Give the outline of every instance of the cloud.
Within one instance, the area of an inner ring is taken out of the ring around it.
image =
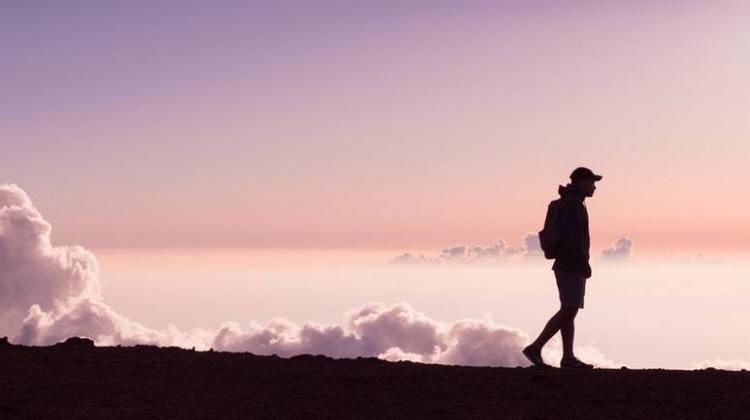
[[[750,370],[750,361],[739,359],[709,359],[699,362],[693,363],[693,368],[698,369],[713,368],[727,370]]]
[[[400,265],[423,264],[427,264],[432,262],[425,257],[425,256],[421,254],[418,256],[413,255],[409,253],[405,253],[398,256],[394,257],[391,263]]]
[[[538,234],[531,233],[527,233],[523,240],[524,245],[527,256],[540,257],[544,256],[540,243]]]
[[[509,245],[502,239],[493,245],[487,246],[475,246],[459,245],[443,249],[437,256],[427,257],[421,254],[417,256],[407,253],[399,255],[391,260],[391,264],[410,265],[493,265],[524,258],[539,258],[543,255],[537,234],[528,233],[523,239],[523,246],[515,246]]]
[[[61,311],[71,298],[89,298],[98,299],[102,293],[98,278],[99,270],[97,262],[93,254],[80,247],[53,247],[50,243],[51,227],[33,206],[24,191],[13,185],[2,185],[0,189],[0,269],[0,331],[6,332],[21,324],[31,306],[36,305],[40,311]]]
[[[33,345],[52,344],[73,335],[81,335],[94,338],[98,344],[128,344],[143,343],[169,345],[186,344],[206,336],[204,332],[197,330],[186,333],[170,327],[162,331],[153,330],[118,314],[103,301],[99,276],[99,266],[94,254],[78,246],[52,246],[51,241],[51,226],[33,205],[26,193],[16,185],[0,185],[0,275],[0,334],[12,337],[14,342]]]
[[[625,237],[622,237],[614,244],[609,247],[602,250],[602,258],[606,260],[613,261],[625,261],[630,259],[632,254],[633,244],[632,240]]]
[[[33,345],[48,345],[62,341],[71,336],[91,337],[98,345],[124,345],[147,344],[165,346],[196,347],[200,349],[208,349],[214,335],[212,331],[197,329],[186,332],[171,325],[163,330],[152,329],[119,314],[102,301],[86,299],[73,299],[68,305],[58,310],[45,312],[37,305],[32,306],[14,341],[22,344]]]
[[[482,366],[480,365],[503,366],[524,366],[529,364],[520,352],[528,341],[527,336],[519,331],[496,325],[488,320],[480,321],[474,320],[458,321],[452,325],[445,335],[447,345],[446,349],[436,356],[434,362],[449,364]]]
[[[388,306],[382,303],[370,303],[347,314],[346,321],[348,328],[310,324],[299,326],[284,320],[274,320],[265,326],[254,324],[244,330],[234,323],[223,325],[213,344],[215,349],[229,351],[246,351],[258,354],[275,354],[283,356],[306,353],[320,353],[335,357],[348,357],[363,356],[378,357],[388,360],[406,360],[434,363],[485,366],[527,366],[527,362],[520,352],[528,341],[528,336],[521,331],[495,324],[489,320],[464,320],[449,324],[438,322],[413,309],[408,303],[404,302]]]
[[[529,337],[520,330],[497,324],[490,319],[466,319],[448,323],[435,320],[416,310],[405,302],[388,305],[384,303],[369,303],[346,313],[344,325],[296,324],[280,318],[263,325],[253,321],[244,327],[234,322],[225,323],[215,331],[198,329],[183,331],[173,326],[160,330],[149,328],[118,313],[103,301],[98,264],[92,253],[78,246],[52,246],[51,241],[51,226],[40,214],[24,191],[14,185],[0,185],[0,309],[0,334],[12,337],[11,342],[29,345],[49,345],[73,336],[91,337],[98,345],[123,345],[148,344],[248,352],[286,356],[308,353],[339,357],[371,356],[391,360],[410,360],[431,363],[501,366],[527,366],[527,362],[520,352]],[[508,247],[502,241],[493,246],[468,248],[462,246],[446,249],[438,258],[450,261],[496,260],[533,251],[533,242],[525,241],[526,248]]]
[[[522,246],[511,246],[501,239],[495,244],[488,247],[459,245],[444,249],[438,255],[431,257],[422,254],[418,256],[408,253],[401,254],[391,260],[391,264],[404,265],[495,265],[519,260],[532,261],[540,261],[544,259],[538,235],[533,233],[527,233],[522,240]],[[633,240],[622,236],[616,243],[601,251],[602,258],[607,261],[630,261],[633,251]]]

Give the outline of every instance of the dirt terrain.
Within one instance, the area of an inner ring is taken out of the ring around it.
[[[200,352],[183,349],[146,346],[124,347],[96,347],[88,340],[72,339],[65,343],[47,347],[23,347],[0,341],[0,419],[27,418],[124,418],[128,419],[165,418],[194,419],[267,418],[271,419],[316,418],[392,418],[623,419],[745,419],[750,418],[750,373],[712,370],[689,371],[645,370],[594,370],[590,371],[528,368],[495,368],[430,365],[407,362],[389,362],[368,358],[334,360],[326,357],[305,355],[288,359],[240,353]]]

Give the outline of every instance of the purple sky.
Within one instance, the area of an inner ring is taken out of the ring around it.
[[[653,247],[737,247],[746,242],[750,229],[747,197],[736,193],[750,181],[746,169],[750,75],[750,3],[730,1],[617,2],[613,1],[417,2],[6,2],[0,5],[0,141],[4,147],[0,181],[22,185],[53,223],[60,240],[98,247],[202,246],[307,247],[430,246],[519,238],[538,227],[545,203],[573,167],[586,163],[608,176],[593,202],[595,239],[606,245],[624,234]],[[713,197],[719,205],[706,205],[706,197]]]

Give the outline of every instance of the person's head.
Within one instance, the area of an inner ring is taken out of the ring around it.
[[[594,174],[594,172],[587,168],[583,167],[578,167],[570,174],[571,184],[573,185],[587,197],[591,197],[596,189],[595,182],[600,181],[603,177],[600,175]]]

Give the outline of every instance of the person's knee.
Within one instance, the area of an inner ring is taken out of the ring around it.
[[[571,320],[575,318],[578,312],[579,308],[570,306],[571,307],[562,307],[560,311],[564,318],[569,319]]]

